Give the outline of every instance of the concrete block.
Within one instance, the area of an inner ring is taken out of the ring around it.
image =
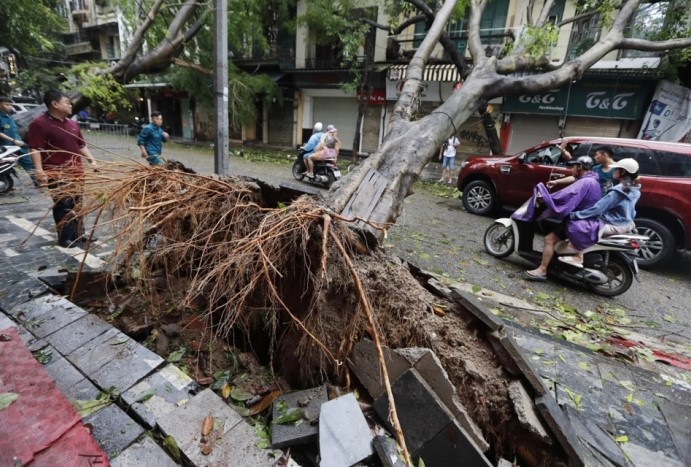
[[[578,411],[568,406],[564,406],[565,413],[578,437],[582,443],[586,443],[590,445],[591,451],[595,451],[606,458],[616,466],[625,466],[629,465],[619,444],[612,439],[611,435],[591,420],[583,419],[583,414],[579,414]]]
[[[118,407],[114,404],[111,404],[106,407],[84,418],[83,423],[92,425],[92,437],[110,457],[125,450],[129,445],[143,433],[143,428]]]
[[[272,446],[275,448],[280,448],[288,446],[309,443],[317,440],[318,434],[318,421],[322,404],[328,401],[328,396],[326,386],[320,386],[315,388],[283,394],[274,401],[272,411],[272,420],[280,417],[279,406],[284,405],[287,409],[294,408],[300,408],[304,411],[303,422],[297,426],[290,424],[274,424],[272,427]]]
[[[579,441],[570,422],[562,410],[552,396],[548,394],[535,399],[535,403],[540,413],[568,456],[570,465],[579,467],[586,465],[581,454]]]
[[[508,388],[509,395],[514,405],[514,409],[518,417],[520,423],[530,432],[537,436],[543,441],[551,445],[551,439],[542,424],[535,410],[533,400],[529,395],[523,385],[520,381],[511,381]]]
[[[54,381],[58,387],[63,393],[72,386],[78,382],[84,379],[84,375],[79,372],[70,362],[56,354],[54,361],[44,366],[44,368]]]
[[[482,466],[491,467],[492,465],[475,444],[455,420],[452,420],[444,429],[423,446],[417,453],[413,454],[413,459],[416,464],[419,458],[423,460],[426,466],[442,466],[449,465],[472,466],[477,467]]]
[[[254,447],[258,439],[252,429],[238,414],[210,389],[206,389],[195,396],[188,402],[163,416],[157,423],[165,435],[174,437],[180,449],[194,465],[263,466],[272,466],[276,452],[269,450],[262,450]],[[203,421],[209,414],[214,416],[218,428],[214,430],[218,438],[211,453],[204,456],[201,451],[201,429]],[[240,429],[234,429],[240,424]]]
[[[382,395],[385,391],[383,376],[380,370],[379,359],[373,342],[367,339],[362,339],[354,345],[349,361],[349,366],[366,389],[372,398],[375,399]],[[391,384],[402,374],[409,369],[411,365],[406,358],[384,346],[383,350],[385,363]]]
[[[397,444],[393,438],[387,436],[383,436],[375,436],[373,440],[373,447],[383,467],[405,467],[405,463],[401,455],[399,455]]]
[[[101,392],[99,388],[94,385],[91,381],[86,378],[85,377],[68,388],[62,393],[70,400],[96,400]]]
[[[482,431],[471,418],[457,397],[455,388],[448,379],[448,375],[442,365],[435,353],[428,349],[423,349],[426,351],[420,353],[418,358],[413,367],[422,377],[434,392],[437,397],[453,415],[463,428],[473,440],[483,453],[489,449],[489,444],[484,438]]]
[[[125,343],[114,345],[117,350],[116,356],[98,369],[89,375],[92,380],[102,388],[116,387],[120,393],[124,392],[132,386],[151,373],[155,369],[164,363],[163,359],[135,341],[130,340]]]
[[[549,392],[544,382],[540,376],[538,371],[530,361],[524,354],[518,345],[512,337],[504,332],[487,333],[491,343],[498,341],[506,352],[506,354],[511,360],[506,362],[502,361],[508,369],[512,367],[510,361],[513,361],[520,374],[525,378],[534,392],[538,395],[543,396]],[[502,352],[498,352],[497,355],[501,356]]]
[[[662,451],[653,451],[639,445],[630,442],[622,444],[622,449],[634,467],[648,467],[652,466],[677,467],[688,467],[680,461],[669,457]]]
[[[169,364],[133,386],[121,395],[124,401],[149,429],[154,428],[157,420],[177,408],[180,402],[192,398],[200,389],[196,383],[174,365]],[[154,391],[153,396],[145,401],[137,402],[141,395],[148,391]]]
[[[67,327],[61,329],[46,337],[46,338],[61,354],[66,355],[81,347],[94,338],[102,334],[113,327],[111,325],[95,315],[87,314],[82,316]]]
[[[473,294],[456,287],[451,289],[451,296],[465,309],[488,327],[490,331],[496,331],[501,329],[504,327],[504,323],[500,318],[495,315],[475,296]]]
[[[321,458],[320,467],[348,467],[373,455],[372,440],[373,436],[353,393],[350,393],[322,404],[319,420],[319,445]]]
[[[140,467],[145,466],[168,467],[174,467],[178,466],[177,462],[170,458],[166,452],[149,437],[145,436],[142,440],[135,443],[130,446],[113,459],[110,460],[110,467]]]
[[[0,331],[4,329],[17,327],[17,325],[15,322],[6,315],[4,313],[0,312]]]
[[[87,312],[66,300],[56,303],[50,312],[40,316],[38,323],[29,330],[38,337],[44,338],[60,329],[71,326],[71,323],[87,315]]]
[[[45,284],[38,280],[18,271],[3,268],[4,270],[2,275],[3,289],[0,293],[0,308],[13,316],[12,309],[35,298],[48,293],[49,289]]]
[[[74,307],[74,305],[63,297],[51,295],[44,295],[23,302],[9,309],[8,314],[15,318],[22,324],[29,323],[45,314],[52,312],[57,307],[64,308],[69,306]]]
[[[399,420],[409,452],[415,453],[431,440],[449,424],[454,417],[436,397],[431,389],[415,369],[410,369],[401,376],[392,386],[392,391]],[[373,405],[376,413],[387,428],[392,431],[391,426],[388,421],[389,403],[388,396],[384,393],[379,398],[375,399]]]

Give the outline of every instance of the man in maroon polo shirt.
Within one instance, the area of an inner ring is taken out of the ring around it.
[[[83,233],[82,220],[73,210],[79,205],[83,191],[83,173],[82,158],[86,158],[95,170],[97,163],[87,146],[77,123],[69,118],[72,113],[72,104],[70,98],[60,91],[50,90],[44,94],[43,101],[47,108],[47,112],[34,119],[28,127],[28,142],[37,180],[41,185],[49,188],[54,202],[53,215],[58,234],[58,244],[62,247],[71,248],[89,239]]]

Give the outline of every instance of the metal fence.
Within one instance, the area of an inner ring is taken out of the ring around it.
[[[121,154],[129,154],[136,146],[136,134],[130,136],[130,129],[128,125],[124,124],[111,124],[96,122],[78,122],[85,140],[91,151],[97,159],[106,158],[114,153]]]

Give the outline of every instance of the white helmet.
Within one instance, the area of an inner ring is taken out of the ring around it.
[[[620,160],[616,162],[609,167],[614,168],[622,168],[631,175],[636,175],[639,171],[639,165],[637,161],[632,158],[626,158]]]
[[[321,132],[323,126],[321,122],[316,122],[314,126],[314,132]]]

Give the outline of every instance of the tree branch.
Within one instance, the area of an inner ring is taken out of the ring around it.
[[[663,50],[691,47],[691,38],[684,38],[661,41],[651,41],[642,39],[630,38],[623,38],[618,45],[618,49],[632,49],[644,51],[665,51]]]
[[[213,75],[213,71],[205,68],[199,64],[190,62],[186,60],[182,59],[176,57],[171,60],[172,64],[182,67],[196,70],[206,75]]]

